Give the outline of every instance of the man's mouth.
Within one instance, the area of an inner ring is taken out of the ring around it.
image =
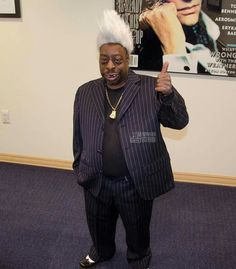
[[[105,74],[105,78],[110,81],[113,81],[117,79],[118,78],[118,74],[116,73],[107,73],[109,74]]]
[[[197,12],[199,7],[199,3],[198,5],[194,5],[190,7],[186,7],[181,9],[177,9],[178,13],[180,13],[182,15],[187,15],[185,16],[193,14]]]

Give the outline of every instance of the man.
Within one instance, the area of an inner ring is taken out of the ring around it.
[[[211,55],[211,51],[218,51],[216,41],[220,34],[219,28],[214,21],[201,10],[202,6],[202,0],[168,0],[164,1],[156,0],[143,0],[142,9],[140,16],[140,26],[144,31],[142,47],[139,53],[139,67],[142,69],[147,69],[159,70],[162,65],[162,54],[163,56],[163,61],[169,61],[169,71],[189,73],[209,73],[213,75],[227,75],[225,68],[219,65],[216,58]]]
[[[163,68],[157,79],[151,77],[138,75],[129,69],[129,55],[133,48],[132,36],[129,28],[115,11],[106,11],[101,25],[97,43],[100,55],[99,62],[102,78],[91,81],[81,86],[76,94],[74,108],[74,154],[75,158],[73,167],[78,179],[78,183],[84,187],[87,221],[93,244],[86,257],[81,260],[80,264],[81,268],[87,268],[109,259],[115,254],[115,234],[117,218],[121,217],[126,231],[127,253],[127,258],[132,268],[141,269],[147,269],[150,263],[151,253],[149,242],[149,227],[153,202],[154,198],[168,191],[174,187],[173,176],[170,163],[170,159],[160,131],[160,123],[167,127],[179,129],[185,127],[188,122],[188,116],[185,105],[184,100],[172,85],[170,77],[167,72],[168,64],[164,64]]]

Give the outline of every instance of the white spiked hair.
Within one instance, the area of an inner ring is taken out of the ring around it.
[[[99,33],[97,37],[97,44],[98,48],[105,44],[112,43],[116,43],[120,44],[125,48],[126,48],[129,54],[132,52],[133,48],[133,43],[132,34],[130,30],[129,25],[125,23],[125,21],[119,16],[115,10],[105,10],[103,19],[99,25]]]

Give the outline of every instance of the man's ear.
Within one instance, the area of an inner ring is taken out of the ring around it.
[[[130,57],[130,55],[126,49],[126,59],[129,63]]]
[[[126,62],[129,67],[130,60],[130,56],[128,55],[126,59]]]

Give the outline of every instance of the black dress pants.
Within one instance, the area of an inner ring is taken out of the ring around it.
[[[136,269],[145,269],[149,267],[151,257],[150,242],[150,233],[149,229],[152,210],[153,200],[143,200],[136,191],[131,178],[127,177],[118,179],[108,177],[104,177],[101,189],[99,195],[96,197],[92,195],[89,191],[85,190],[85,201],[87,221],[93,244],[89,253],[92,260],[106,260],[111,258],[115,252],[115,239],[116,225],[119,214],[120,215],[126,232],[127,254],[127,259],[131,266]]]

